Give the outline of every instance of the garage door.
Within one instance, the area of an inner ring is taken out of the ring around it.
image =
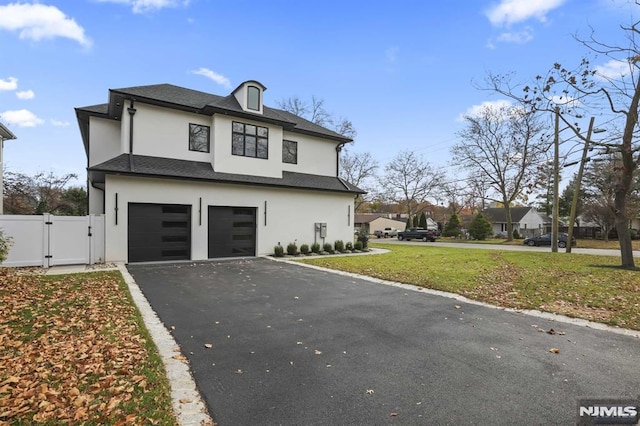
[[[209,206],[208,211],[208,225],[209,229],[208,242],[208,257],[212,258],[246,256],[255,256],[256,251],[255,247],[256,243],[256,209],[243,207],[229,207]]]
[[[191,256],[191,206],[187,205],[165,204],[152,204],[128,203],[128,262],[158,261],[189,260]]]

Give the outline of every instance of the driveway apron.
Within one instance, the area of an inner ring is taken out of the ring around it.
[[[129,265],[129,270],[166,327],[170,329],[188,360],[197,384],[212,415],[220,425],[306,425],[575,424],[578,398],[637,398],[640,393],[640,339],[609,332],[458,301],[448,298],[302,266],[262,259],[179,264]]]

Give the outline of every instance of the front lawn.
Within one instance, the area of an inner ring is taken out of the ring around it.
[[[380,255],[305,259],[301,262],[413,285],[459,294],[469,298],[500,306],[521,309],[535,309],[640,330],[640,272],[618,269],[619,259],[615,257],[560,253],[473,249],[461,249],[453,247],[394,245],[381,245],[371,244],[371,246],[389,249],[390,253]]]
[[[0,268],[0,424],[151,424],[174,425],[176,421],[173,413],[169,387],[162,362],[119,272],[97,272],[85,274],[50,276],[22,274],[20,270]]]

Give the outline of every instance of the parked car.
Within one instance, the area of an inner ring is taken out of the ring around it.
[[[398,235],[398,231],[396,228],[388,227],[387,227],[382,230],[378,230],[374,231],[374,235],[378,238],[382,238],[395,237]]]
[[[551,233],[547,233],[537,237],[527,238],[523,241],[524,244],[530,246],[551,246]],[[558,233],[558,247],[562,248],[566,247],[567,243],[568,233]],[[576,244],[575,237],[572,236],[571,246],[575,246]]]
[[[421,228],[410,228],[404,231],[398,232],[397,236],[398,240],[402,241],[403,240],[420,239],[425,242],[427,241],[434,242],[436,239],[436,234],[434,231]]]

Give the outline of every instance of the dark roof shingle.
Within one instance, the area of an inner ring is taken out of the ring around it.
[[[105,174],[118,174],[138,176],[173,178],[239,184],[247,184],[316,190],[362,194],[363,190],[337,177],[316,175],[284,171],[282,178],[277,178],[217,172],[213,170],[211,163],[137,155],[122,154],[101,164],[88,168],[89,175],[92,182],[103,183]]]

